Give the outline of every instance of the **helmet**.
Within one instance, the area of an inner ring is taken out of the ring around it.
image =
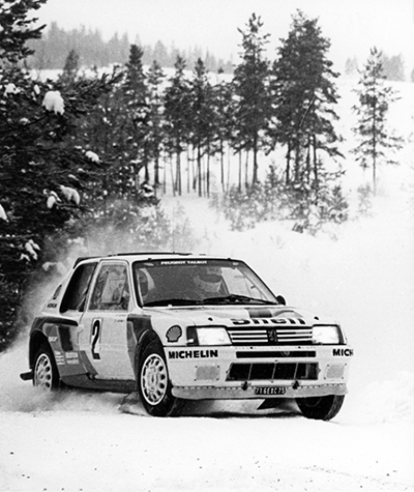
[[[194,278],[194,282],[197,287],[203,291],[210,293],[215,293],[219,292],[221,286],[222,278],[221,274],[220,267],[204,267],[202,270],[198,270]]]

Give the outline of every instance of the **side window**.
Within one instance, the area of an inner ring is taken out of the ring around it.
[[[92,294],[89,309],[92,310],[111,310],[124,311],[128,309],[129,299],[130,298],[127,270],[126,265],[114,264],[110,264],[108,265],[103,265],[98,275]]]
[[[96,267],[96,263],[91,264],[81,265],[77,267],[70,281],[63,297],[60,309],[62,313],[69,310],[84,311],[86,298],[89,287],[94,271]]]

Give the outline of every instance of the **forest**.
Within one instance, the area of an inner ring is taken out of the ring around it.
[[[67,31],[60,27],[56,22],[52,22],[45,30],[41,38],[28,41],[28,46],[33,50],[33,54],[27,59],[28,66],[37,70],[54,69],[63,69],[66,58],[71,50],[75,50],[79,57],[79,67],[105,67],[115,64],[124,64],[128,61],[130,45],[134,44],[141,47],[143,51],[142,61],[144,65],[149,65],[154,61],[164,68],[173,67],[177,57],[180,56],[185,59],[189,69],[193,69],[197,60],[202,58],[208,71],[216,72],[220,69],[227,73],[231,73],[233,69],[232,60],[223,60],[197,46],[187,49],[180,49],[174,46],[168,47],[159,39],[154,46],[141,44],[139,36],[131,43],[126,33],[121,35],[115,34],[108,40],[104,40],[100,31],[87,29],[83,26],[78,29]]]
[[[30,14],[48,0],[21,0],[14,2],[0,1],[0,262],[0,352],[11,343],[25,324],[35,288],[50,277],[62,273],[62,261],[92,234],[102,242],[102,254],[112,253],[112,238],[123,236],[124,251],[137,250],[137,243],[144,249],[173,249],[188,248],[190,233],[185,220],[170,222],[160,206],[162,195],[168,192],[178,196],[187,193],[209,198],[214,206],[224,211],[232,229],[243,230],[265,220],[290,220],[297,232],[314,234],[326,223],[341,223],[348,219],[348,203],[341,186],[343,137],[337,133],[338,76],[329,57],[330,40],[324,37],[318,22],[299,10],[293,16],[290,30],[273,59],[267,58],[266,47],[270,35],[264,31],[261,17],[253,13],[241,29],[240,59],[230,74],[219,68],[214,75],[200,56],[192,68],[181,54],[176,53],[173,68],[163,67],[157,59],[147,60],[143,46],[130,44],[126,63],[118,61],[101,68],[95,64],[87,71],[81,69],[81,58],[75,47],[66,50],[62,71],[57,78],[49,79],[34,76],[29,63],[36,54],[34,46],[42,40],[43,29],[34,27]],[[388,83],[384,70],[384,55],[373,46],[356,85],[358,103],[354,109],[357,116],[355,159],[372,174],[371,186],[360,189],[361,201],[376,193],[377,166],[389,163],[390,149],[398,150],[403,142],[387,128],[387,112],[397,96]],[[263,160],[277,151],[285,157],[263,170]],[[237,175],[235,183],[228,178]]]

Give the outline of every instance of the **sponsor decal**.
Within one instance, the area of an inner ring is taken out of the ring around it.
[[[332,355],[335,356],[341,356],[350,357],[354,355],[353,350],[354,349],[345,348],[347,349],[340,348],[342,349],[333,349]]]
[[[166,261],[161,261],[160,264],[163,265],[185,265],[204,264],[202,265],[207,264],[207,261],[206,260],[170,260]]]
[[[79,358],[78,353],[76,352],[68,352],[64,355],[66,355],[66,359],[76,359],[78,362]]]
[[[272,318],[254,318],[246,319],[248,318],[232,319],[232,324],[237,326],[266,325],[306,325],[305,319],[301,318],[282,318],[274,317]]]
[[[70,360],[66,360],[66,363],[69,365],[78,365],[79,363],[79,359],[68,359]]]
[[[55,360],[57,365],[63,365],[65,364],[65,360],[63,355],[62,352],[55,350],[54,352]]]
[[[271,395],[282,395],[286,393],[286,388],[284,387],[256,387],[254,391],[256,396],[257,395],[264,395],[262,396]]]
[[[168,353],[169,359],[190,359],[213,358],[218,358],[218,349],[201,349],[199,350],[187,350],[169,351]]]
[[[168,342],[173,343],[177,342],[179,340],[182,335],[182,330],[180,326],[178,325],[173,325],[175,326],[170,327],[166,334],[166,335]]]
[[[52,343],[56,343],[58,341],[58,337],[56,336],[49,336],[48,339],[49,342]]]
[[[57,304],[55,303],[49,303],[47,306],[47,308],[56,308],[57,306]]]

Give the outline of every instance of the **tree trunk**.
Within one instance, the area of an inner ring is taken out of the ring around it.
[[[202,171],[201,152],[201,148],[199,144],[197,146],[197,162],[198,182],[198,194],[200,198],[202,195]]]
[[[177,190],[179,196],[181,196],[182,192],[181,170],[181,150],[179,145],[177,145],[176,158],[177,156],[176,167],[176,192]]]
[[[238,191],[241,192],[242,186],[242,152],[240,149],[239,154],[239,176]]]
[[[249,188],[248,175],[248,165],[249,155],[249,151],[246,151],[245,169],[245,189],[247,189]]]
[[[290,169],[291,153],[291,149],[290,140],[288,143],[288,148],[286,156],[286,170],[285,174],[286,178],[285,182],[288,186],[290,182]]]
[[[313,164],[314,174],[314,178],[319,188],[319,176],[318,169],[317,150],[317,144],[316,137],[314,134],[313,139]]]
[[[220,171],[221,179],[222,191],[226,190],[225,189],[224,167],[224,146],[222,138],[220,141]]]
[[[253,153],[253,172],[252,181],[253,185],[257,183],[258,179],[258,139],[256,134],[254,138]]]

